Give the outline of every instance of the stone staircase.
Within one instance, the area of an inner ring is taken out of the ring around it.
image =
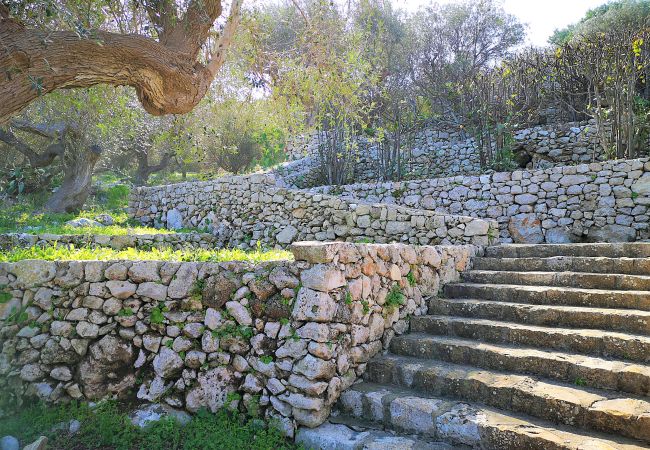
[[[650,449],[650,243],[616,244],[509,245],[487,248],[485,257],[475,259],[474,270],[465,273],[461,282],[445,286],[443,298],[431,298],[429,315],[411,318],[410,332],[393,339],[389,352],[370,361],[363,381],[352,386],[339,400],[338,411],[324,427],[329,427],[330,441],[309,441],[310,433],[319,433],[319,429],[299,432],[299,438],[322,448],[386,448],[585,449]],[[383,447],[367,436],[383,432]],[[406,439],[402,445],[392,445],[390,439]]]

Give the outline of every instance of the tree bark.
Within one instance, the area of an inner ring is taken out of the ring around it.
[[[175,154],[169,153],[164,154],[159,163],[154,165],[149,165],[148,160],[148,156],[146,152],[138,152],[137,157],[138,167],[135,173],[133,182],[137,186],[144,186],[146,185],[151,174],[159,172],[165,169],[170,163]]]
[[[152,20],[161,27],[161,42],[139,35],[132,35],[95,31],[92,39],[83,39],[68,31],[47,32],[27,28],[17,21],[0,15],[0,104],[0,123],[21,110],[38,97],[58,89],[88,87],[99,84],[126,85],[134,87],[145,110],[154,115],[181,114],[191,111],[205,95],[214,77],[224,62],[225,54],[239,22],[242,0],[233,0],[228,20],[213,52],[211,61],[205,65],[197,62],[197,56],[214,22],[221,12],[221,0],[192,0],[182,21],[164,15]],[[165,14],[176,14],[169,11]]]
[[[72,164],[67,164],[65,170],[63,182],[46,203],[45,208],[47,211],[60,213],[77,211],[82,208],[90,193],[91,189],[92,177],[95,165],[99,161],[102,151],[100,147],[96,145],[92,145],[85,151],[79,153]]]

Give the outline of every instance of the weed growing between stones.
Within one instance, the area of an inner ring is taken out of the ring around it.
[[[257,249],[250,251],[236,249],[228,249],[210,250],[202,249],[182,250],[160,249],[143,250],[131,248],[116,250],[108,248],[92,248],[88,247],[78,248],[63,246],[52,245],[43,247],[35,246],[24,248],[15,248],[9,251],[0,253],[0,262],[14,262],[29,259],[36,259],[52,261],[71,260],[151,260],[187,262],[191,261],[204,262],[215,262],[236,261],[261,262],[279,260],[290,260],[294,257],[290,251]]]
[[[24,446],[44,434],[49,438],[48,449],[141,449],[156,450],[205,449],[293,449],[297,447],[283,437],[279,430],[273,425],[258,419],[247,417],[225,410],[213,414],[204,410],[199,411],[188,424],[183,425],[171,417],[166,417],[143,428],[133,425],[124,406],[112,401],[106,401],[93,408],[85,404],[72,403],[58,406],[48,406],[40,404],[22,408],[20,412],[0,419],[0,436],[11,435],[17,437]],[[68,431],[68,425],[73,419],[80,422],[79,430],[73,434]]]
[[[406,298],[399,285],[396,284],[392,286],[390,291],[386,297],[385,307],[391,310],[405,304]]]

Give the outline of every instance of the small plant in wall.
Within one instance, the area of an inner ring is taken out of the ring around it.
[[[406,278],[409,283],[410,286],[415,286],[416,284],[416,278],[412,268],[407,275]]]
[[[402,291],[399,285],[395,284],[391,288],[386,298],[385,307],[387,310],[391,311],[398,308],[406,303],[406,297]]]
[[[196,300],[200,300],[202,298],[203,292],[205,288],[206,281],[205,279],[201,279],[195,281],[189,293],[190,297]]]

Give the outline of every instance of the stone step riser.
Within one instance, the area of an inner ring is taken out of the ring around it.
[[[473,268],[477,270],[508,271],[531,271],[554,272],[579,272],[613,274],[650,275],[650,258],[625,258],[621,259],[611,258],[569,257],[531,258],[518,258],[506,259],[481,257],[474,259]]]
[[[617,243],[615,244],[578,244],[556,245],[517,245],[519,246],[505,245],[489,247],[485,251],[487,257],[502,258],[541,258],[559,256],[598,257],[623,258],[641,258],[650,257],[650,243]]]
[[[616,274],[601,274],[570,272],[527,272],[469,271],[462,274],[463,281],[482,284],[514,284],[536,286],[557,286],[588,289],[629,290],[650,290],[650,277]]]
[[[650,335],[650,314],[633,310],[614,310],[587,308],[579,308],[499,302],[432,298],[429,302],[429,313],[433,315],[445,315],[513,322],[531,325],[576,328],[598,329],[612,331],[617,331],[636,334]]]
[[[449,284],[444,287],[444,293],[449,298],[459,298],[482,299],[494,301],[512,302],[532,304],[549,305],[583,306],[587,307],[635,309],[650,311],[650,292],[630,291],[606,291],[574,290],[558,287],[527,287],[496,285],[459,284]]]
[[[367,389],[368,385],[364,383],[365,390],[358,390],[354,387],[343,393],[337,406],[340,412],[348,416],[365,421],[371,421],[390,430],[402,432],[409,435],[422,435],[426,441],[437,440],[449,442],[455,446],[497,450],[573,450],[577,449],[626,450],[638,450],[643,448],[635,444],[606,441],[586,433],[582,434],[574,434],[554,429],[550,424],[539,425],[501,414],[495,411],[465,403],[415,396],[409,393],[393,394],[382,386],[376,386],[371,390]]]
[[[589,397],[599,398],[585,393],[585,398],[564,398],[533,390],[518,387],[516,382],[487,383],[482,379],[463,372],[455,373],[435,367],[413,368],[382,359],[370,360],[364,378],[371,383],[390,383],[410,388],[430,396],[443,396],[471,402],[480,402],[499,409],[526,414],[534,417],[580,428],[625,436],[650,442],[650,414],[646,417],[640,415],[631,417],[613,412],[601,407],[593,407],[600,402],[590,404]]]
[[[650,392],[650,371],[639,373],[638,366],[628,365],[613,370],[595,365],[598,361],[571,360],[536,351],[529,351],[524,354],[515,354],[506,350],[499,352],[490,349],[439,341],[429,338],[418,338],[410,335],[393,338],[390,349],[393,354],[432,360],[438,360],[456,364],[465,364],[482,368],[531,374],[547,378],[601,389],[616,390],[633,394],[647,396]]]
[[[556,330],[548,328],[519,327],[503,322],[478,321],[459,318],[450,318],[438,316],[422,316],[411,318],[411,332],[423,332],[435,335],[448,336],[454,336],[488,342],[524,345],[544,349],[551,349],[577,353],[646,363],[650,361],[650,341],[646,339],[636,339],[632,336],[608,334],[604,332],[594,332],[590,330]]]

